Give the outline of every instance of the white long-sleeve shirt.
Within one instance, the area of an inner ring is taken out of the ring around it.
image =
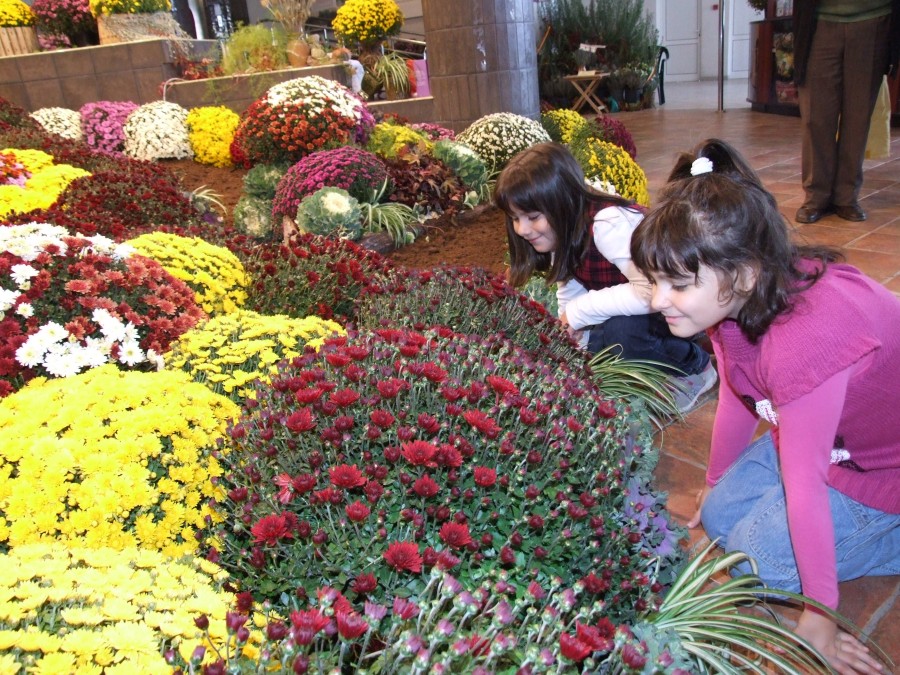
[[[601,323],[614,316],[638,315],[651,313],[650,302],[651,289],[648,281],[632,262],[630,252],[631,235],[643,217],[642,213],[616,206],[601,209],[595,217],[592,228],[594,242],[599,252],[622,272],[629,282],[597,290],[590,291],[574,278],[556,285],[559,316],[565,315],[570,326],[577,330]],[[584,331],[581,340],[581,347],[587,347],[588,331]]]

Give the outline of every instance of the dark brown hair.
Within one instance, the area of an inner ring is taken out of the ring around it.
[[[700,143],[694,153],[681,154],[658,201],[632,235],[631,250],[633,262],[648,277],[660,273],[672,278],[698,278],[701,265],[714,269],[723,281],[723,302],[739,292],[747,298],[736,320],[744,333],[753,343],[765,332],[778,315],[791,310],[791,295],[812,285],[822,274],[826,265],[841,256],[831,248],[798,245],[792,241],[787,222],[778,209],[776,200],[763,186],[757,174],[733,147],[717,138]],[[752,288],[743,292],[734,287],[743,270],[752,270],[757,278]],[[713,171],[692,176],[691,168],[700,156],[712,161]],[[801,258],[821,261],[814,274],[797,268]]]
[[[587,252],[593,215],[592,204],[631,207],[632,203],[620,197],[596,192],[587,185],[581,167],[566,147],[557,143],[541,143],[527,148],[513,157],[498,177],[493,200],[507,215],[506,224],[510,258],[509,282],[514,286],[524,285],[535,272],[546,272],[547,284],[570,279]],[[511,215],[512,207],[524,212],[538,212],[544,215],[556,235],[557,247],[554,253],[539,253],[515,232]]]

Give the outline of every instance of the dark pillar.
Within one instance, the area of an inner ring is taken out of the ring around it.
[[[537,4],[533,0],[422,0],[430,88],[434,100],[435,122],[459,132],[481,116],[496,112],[511,112],[538,120],[540,114],[537,69]]]

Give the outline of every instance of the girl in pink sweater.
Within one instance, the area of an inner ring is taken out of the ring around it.
[[[757,562],[759,576],[772,588],[797,591],[833,609],[838,606],[838,582],[862,576],[900,574],[900,416],[896,411],[900,366],[900,300],[854,267],[839,263],[836,250],[795,245],[775,200],[743,158],[728,144],[712,138],[679,159],[657,205],[634,231],[631,258],[653,283],[651,306],[662,313],[674,335],[689,336],[706,329],[713,343],[721,385],[712,437],[706,484],[698,498],[699,509],[688,525],[700,525],[728,551],[742,550]],[[882,668],[861,642],[838,628],[828,616],[807,604],[795,631],[815,646],[840,673],[880,672]],[[760,419],[768,423],[767,430],[755,440]]]

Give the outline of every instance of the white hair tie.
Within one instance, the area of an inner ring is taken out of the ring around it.
[[[706,157],[699,157],[694,160],[691,166],[690,172],[692,176],[696,176],[712,172],[714,167],[712,161]]]

